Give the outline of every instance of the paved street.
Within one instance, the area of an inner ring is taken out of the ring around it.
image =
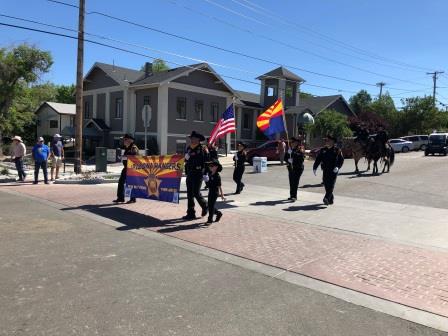
[[[148,236],[136,238],[127,231],[140,233],[155,232],[193,244],[206,250],[224,252],[226,262],[235,257],[260,266],[253,266],[268,293],[276,293],[273,283],[282,288],[288,297],[289,288],[344,305],[357,312],[381,321],[382,327],[377,327],[374,321],[361,317],[362,326],[351,321],[353,314],[333,317],[342,324],[336,323],[331,335],[401,335],[438,334],[433,330],[379,313],[374,310],[448,331],[448,233],[446,229],[448,210],[441,200],[447,200],[442,191],[448,187],[446,179],[432,180],[442,175],[448,161],[445,157],[423,158],[419,152],[399,155],[391,173],[375,177],[365,176],[357,178],[347,175],[351,163],[348,159],[336,189],[336,204],[326,209],[321,203],[321,187],[302,188],[296,203],[284,201],[288,196],[285,167],[270,166],[268,174],[246,174],[246,188],[241,196],[229,195],[226,202],[219,205],[225,209],[223,221],[208,228],[200,227],[203,220],[185,223],[178,219],[185,213],[185,198],[177,205],[140,200],[135,204],[114,206],[109,202],[114,198],[115,185],[92,186],[44,185],[6,185],[0,187],[2,215],[9,212],[15,214],[6,226],[0,226],[5,242],[0,249],[2,255],[14,255],[20,258],[28,252],[13,252],[16,245],[32,249],[33,243],[23,243],[35,236],[33,229],[21,228],[17,233],[17,224],[31,217],[27,212],[17,214],[8,196],[27,195],[32,201],[20,198],[15,202],[29,202],[29,212],[35,207],[37,215],[28,224],[39,232],[47,213],[54,213],[62,220],[49,220],[50,233],[42,229],[49,236],[39,242],[45,251],[56,251],[46,245],[58,242],[57,237],[50,237],[53,229],[61,236],[69,222],[72,229],[86,232],[85,240],[81,234],[72,239],[69,234],[60,243],[85,244],[88,237],[94,236],[97,227],[107,231],[113,241],[112,246],[126,246],[128,240],[141,239],[144,246],[155,243]],[[252,292],[236,279],[241,272],[255,273],[214,260],[221,282],[219,287],[210,290],[222,293],[231,292],[245,302],[253,302]],[[305,322],[291,326],[285,319],[278,334],[293,334],[328,335],[328,324],[312,320],[317,316],[332,316],[321,310],[328,305],[322,301],[314,309],[306,298],[306,308],[310,315]],[[158,266],[163,270],[185,272],[184,276],[211,271],[200,267],[200,256],[194,268],[180,258],[172,259]],[[126,263],[125,273],[137,272],[138,265],[126,259],[116,258],[117,252],[110,252],[116,262],[107,271],[109,275],[119,273],[120,263]],[[103,228],[99,223],[79,219],[74,215],[88,212],[116,224],[118,231]],[[298,307],[287,302],[274,300],[272,308],[279,312],[276,303],[284,308],[284,319]],[[311,168],[309,162],[301,184],[314,184],[320,177],[309,176]],[[51,210],[35,201],[35,197],[51,201],[64,211]],[[233,191],[234,185],[230,180],[231,170],[224,171],[224,191]],[[77,246],[69,249],[87,258],[94,253],[89,248]],[[252,334],[271,334],[268,329],[274,325],[260,323]],[[87,273],[87,280],[94,282],[103,277],[102,271]],[[239,327],[238,332],[216,329],[216,334],[250,334]],[[155,246],[152,252],[143,255],[155,256],[168,254]],[[143,260],[145,269],[152,266],[153,258]],[[167,272],[168,279],[182,279],[179,275]],[[32,272],[17,277],[32,281]],[[38,265],[45,268],[49,264],[44,258]],[[262,267],[273,267],[267,277]],[[345,300],[339,300],[318,293],[308,288]],[[301,277],[301,286],[294,285],[296,277]],[[123,323],[135,327],[125,316]],[[373,191],[367,196],[362,193],[366,188]],[[440,203],[434,204],[428,200],[428,195]],[[233,320],[230,316],[217,314],[223,319]],[[402,328],[394,329],[395,323],[403,323]],[[11,304],[19,302],[6,295]],[[41,260],[37,252],[32,260]],[[154,276],[148,276],[148,283],[152,283]],[[21,239],[22,244],[13,243],[15,239]],[[200,279],[209,279],[209,272]],[[241,315],[246,307],[239,306]],[[126,286],[129,295],[134,292]],[[199,335],[204,333],[193,327]],[[408,198],[414,202],[402,202]],[[33,224],[36,219],[41,225]],[[354,302],[355,306],[344,301]]]

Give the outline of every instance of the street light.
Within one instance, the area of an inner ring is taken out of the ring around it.
[[[146,105],[143,106],[142,111],[142,118],[144,125],[145,128],[144,133],[144,145],[145,155],[147,155],[147,129],[150,125],[152,117],[152,108],[151,106],[146,104]]]
[[[306,142],[306,135],[305,126],[308,125],[313,125],[314,123],[314,118],[310,113],[306,112],[304,113],[299,115],[298,119],[297,120],[297,125],[299,130],[302,134],[305,144]]]

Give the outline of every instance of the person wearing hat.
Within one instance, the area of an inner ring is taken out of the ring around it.
[[[305,151],[301,143],[300,139],[293,137],[290,140],[290,147],[285,155],[285,159],[287,163],[287,166],[289,178],[290,192],[290,196],[287,200],[296,201],[297,199],[297,194],[300,178],[303,172],[304,168]]]
[[[43,173],[44,177],[44,183],[49,185],[48,178],[47,165],[48,159],[50,155],[50,150],[48,146],[44,144],[44,137],[38,137],[37,144],[33,147],[32,151],[32,155],[35,162],[34,180],[33,184],[38,184],[38,177],[40,168],[42,168]]]
[[[53,180],[59,178],[59,171],[61,166],[64,159],[64,150],[63,145],[62,138],[59,134],[55,134],[51,145],[51,156],[50,154],[51,160],[51,167],[50,171],[51,181],[55,181]],[[56,174],[54,175],[55,170],[56,170]]]
[[[321,165],[323,172],[323,181],[325,189],[325,195],[323,201],[325,205],[333,204],[334,200],[333,192],[337,176],[344,162],[344,160],[341,149],[337,148],[335,145],[338,139],[329,134],[328,134],[325,140],[325,147],[322,148],[316,158],[313,168],[314,175],[316,175],[317,168]]]
[[[235,194],[240,194],[242,191],[245,185],[242,181],[242,178],[245,170],[246,154],[247,156],[246,150],[245,150],[247,146],[243,142],[239,142],[237,146],[238,150],[233,159],[235,168],[234,167],[233,179],[237,186],[236,185],[236,190]]]
[[[134,143],[134,138],[128,134],[123,135],[123,140],[124,152],[121,158],[123,163],[123,168],[118,182],[117,195],[117,199],[113,200],[114,203],[121,203],[125,202],[125,190],[124,186],[126,181],[127,165],[127,160],[128,156],[138,155],[139,151],[137,146]],[[128,204],[137,202],[135,197],[131,197],[129,201],[127,202]]]
[[[207,163],[209,171],[208,176],[208,184],[209,188],[208,199],[208,207],[209,213],[207,223],[205,224],[210,225],[213,221],[213,216],[216,215],[215,222],[219,222],[222,216],[222,212],[216,209],[216,201],[219,195],[223,201],[225,200],[222,189],[221,182],[221,178],[219,174],[222,170],[222,166],[217,159],[213,159],[213,160]]]
[[[18,173],[19,181],[25,181],[26,177],[26,174],[24,170],[23,159],[25,157],[26,153],[26,147],[23,142],[21,137],[19,136],[14,136],[12,139],[11,158],[14,162]]]
[[[196,199],[202,209],[201,215],[202,217],[206,215],[208,211],[207,203],[200,192],[202,181],[207,182],[208,180],[208,175],[206,175],[206,163],[208,160],[208,153],[206,146],[202,146],[200,142],[206,140],[203,135],[193,131],[189,137],[190,139],[190,145],[187,147],[185,155],[185,169],[186,175],[187,197],[188,201],[187,210],[187,214],[182,219],[189,220],[196,219],[195,210],[195,205],[194,200]]]

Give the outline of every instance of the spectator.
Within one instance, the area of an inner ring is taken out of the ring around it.
[[[55,181],[53,180],[59,178],[59,171],[61,166],[64,159],[64,150],[63,145],[62,138],[59,134],[55,134],[53,138],[53,141],[51,147],[51,181]],[[55,169],[56,171],[55,176],[54,173]]]
[[[286,144],[283,139],[281,139],[278,141],[277,154],[279,155],[279,159],[282,166],[284,164],[284,160],[286,148]]]
[[[49,184],[48,179],[47,166],[47,162],[50,154],[50,150],[48,146],[44,144],[44,140],[43,137],[39,137],[37,143],[32,150],[32,155],[35,162],[34,180],[33,184],[38,184],[38,174],[41,167],[44,175],[44,180],[45,184]]]
[[[19,181],[25,181],[26,177],[26,172],[25,174],[23,160],[26,154],[26,148],[20,136],[15,136],[11,139],[13,140],[11,155],[11,159],[14,160],[16,168],[18,173]]]

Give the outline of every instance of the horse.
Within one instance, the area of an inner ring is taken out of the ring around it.
[[[372,138],[367,151],[367,159],[373,161],[373,166],[372,175],[379,175],[378,161],[384,163],[382,173],[387,172],[389,174],[390,168],[393,164],[395,159],[395,155],[394,151],[389,144],[385,144],[378,138]]]
[[[345,149],[352,152],[352,154],[355,164],[355,173],[359,174],[360,172],[358,167],[358,163],[360,159],[364,157],[367,159],[365,146],[354,138],[344,138],[342,144]],[[370,160],[368,160],[368,167],[367,169],[369,172],[370,168]]]

